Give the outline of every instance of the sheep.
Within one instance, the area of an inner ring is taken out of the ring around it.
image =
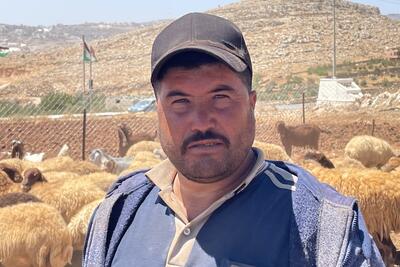
[[[69,148],[68,144],[64,144],[61,148],[57,156],[58,157],[60,157],[69,156],[70,146]]]
[[[386,263],[393,263],[395,256],[389,252],[394,249],[387,245],[391,243],[390,235],[391,231],[400,232],[400,213],[398,212],[400,208],[400,185],[398,182],[400,178],[400,173],[392,172],[389,173],[374,169],[356,169],[352,168],[334,169],[327,169],[321,167],[310,170],[320,181],[328,183],[344,195],[352,196],[358,199],[360,206],[365,218],[369,231],[374,238],[383,255]]]
[[[17,158],[12,158],[8,159],[5,159],[0,161],[1,164],[5,164],[17,170],[21,174],[27,169],[36,167],[37,164],[34,163],[29,161],[24,160]]]
[[[75,250],[82,250],[83,248],[85,238],[87,231],[89,221],[93,212],[102,200],[103,199],[98,199],[89,203],[84,206],[73,216],[68,224],[68,228],[71,234],[72,238],[72,244]]]
[[[132,134],[132,132],[124,122],[123,124],[119,125],[117,130],[119,142],[119,156],[123,158],[126,154],[130,146],[141,141],[152,141],[156,139],[157,137],[157,131],[154,131],[154,132],[150,134],[145,132]]]
[[[13,166],[9,164],[5,163],[0,163],[0,170],[4,171],[13,182],[18,183],[22,182],[22,176],[20,172]]]
[[[45,153],[44,152],[38,153],[34,153],[26,152],[26,153],[23,158],[25,160],[33,162],[42,162],[45,157]]]
[[[0,170],[0,195],[3,195],[7,193],[15,192],[19,192],[21,191],[20,186],[19,184],[13,182],[4,171]]]
[[[309,124],[305,124],[294,126],[286,126],[283,121],[278,121],[276,125],[277,130],[280,136],[281,141],[283,145],[288,156],[291,156],[292,146],[308,147],[318,151],[319,143],[319,138],[321,130],[317,125]]]
[[[60,180],[46,183],[37,183],[31,186],[30,193],[36,196],[46,203],[58,209],[64,219],[68,223],[72,216],[83,206],[97,199],[103,198],[106,193],[89,180],[81,179],[75,179]],[[43,174],[35,170],[29,173],[29,170],[25,173],[24,180],[38,179],[36,177]]]
[[[23,159],[23,157],[25,153],[24,149],[24,145],[22,141],[16,140],[12,140],[11,145],[12,152],[11,153],[11,158],[16,158]]]
[[[253,144],[253,146],[258,148],[262,150],[266,159],[271,160],[278,160],[287,161],[291,162],[292,161],[285,151],[279,146],[274,144],[266,143],[255,140]]]
[[[97,166],[91,162],[87,161],[74,161],[71,157],[65,156],[67,157],[56,157],[45,160],[37,165],[37,167],[41,172],[60,171],[74,172],[80,175],[84,175],[89,174],[95,172],[101,172],[102,170]]]
[[[160,149],[162,150],[160,143],[153,141],[143,141],[136,143],[131,146],[126,153],[126,156],[131,157],[135,157],[137,153],[145,151],[153,152],[154,154],[154,150]]]
[[[400,156],[394,156],[389,159],[386,164],[381,167],[381,170],[386,172],[390,172],[399,168],[400,164]]]
[[[4,195],[0,195],[0,208],[13,205],[20,203],[33,202],[42,202],[40,199],[31,194],[27,193],[24,193],[16,192],[14,193],[8,193]]]
[[[105,192],[107,192],[109,187],[117,180],[117,175],[106,172],[100,172],[98,173],[94,173],[78,177],[77,179],[88,181],[92,183],[99,188]]]
[[[389,144],[385,141],[381,139],[371,136],[365,135],[353,137],[347,144],[345,148],[345,155],[353,159],[360,161],[365,167],[369,168],[374,167],[381,168],[389,159],[395,155],[392,149]]]
[[[333,158],[332,161],[333,162],[335,167],[338,168],[351,168],[360,169],[364,169],[366,168],[362,163],[357,160],[349,158],[350,157],[345,156],[344,158],[340,157],[336,158]]]
[[[124,170],[129,167],[133,159],[130,157],[123,158],[123,157],[119,158],[113,157],[109,155],[101,149],[93,149],[89,156],[89,160],[95,164],[101,168],[99,169],[105,170],[112,173],[117,174],[121,173]]]
[[[33,168],[26,170],[23,175],[25,177],[24,178],[21,184],[21,187],[24,192],[26,192],[30,191],[30,190],[34,184],[39,182],[43,183],[47,183],[47,179],[43,176],[39,169],[35,168]]]
[[[336,167],[334,165],[325,155],[325,154],[319,151],[315,151],[313,150],[311,151],[307,151],[304,157],[305,160],[313,160],[319,163],[322,167],[331,169]]]
[[[143,151],[137,153],[133,161],[127,169],[123,171],[120,175],[125,175],[137,170],[142,169],[146,169],[151,168],[160,163],[161,161],[156,155],[151,152],[147,151]]]
[[[5,267],[20,267],[24,266],[41,267],[47,266],[58,267],[63,267],[71,261],[73,250],[71,236],[65,222],[56,209],[44,203],[34,202],[36,203],[23,203],[11,206],[0,208],[0,262]]]

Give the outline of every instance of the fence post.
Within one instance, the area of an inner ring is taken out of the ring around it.
[[[372,122],[372,128],[371,135],[374,136],[375,126],[375,119],[373,119]]]
[[[82,160],[85,160],[85,154],[86,138],[86,106],[83,111],[83,123],[82,140]]]
[[[302,96],[302,119],[304,125],[305,123],[305,94],[303,91]]]

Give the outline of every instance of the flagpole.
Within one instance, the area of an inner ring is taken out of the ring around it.
[[[89,65],[89,71],[90,69],[89,74],[89,113],[91,108],[91,104],[93,89],[92,91],[93,87],[92,72],[92,65],[93,55],[91,55]]]
[[[83,126],[82,133],[82,160],[85,160],[85,156],[86,138],[86,101],[85,96],[86,88],[85,90],[86,85],[85,76],[85,39],[83,34],[82,37],[82,45],[83,49],[82,53],[83,71],[83,93],[82,97],[84,105],[83,114],[83,123],[82,128]]]

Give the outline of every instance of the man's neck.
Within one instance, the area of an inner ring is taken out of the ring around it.
[[[192,181],[185,177],[179,172],[175,178],[173,184],[173,190],[175,195],[182,205],[186,213],[189,222],[195,218],[210,206],[217,200],[240,185],[250,172],[256,160],[256,155],[251,149],[246,158],[239,168],[230,176],[218,181],[211,183],[200,183]]]

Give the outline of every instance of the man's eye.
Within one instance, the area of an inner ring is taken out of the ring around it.
[[[172,104],[182,104],[189,103],[189,100],[187,99],[177,99],[173,101]]]
[[[214,97],[215,99],[219,99],[230,98],[226,95],[222,95],[218,94],[220,95],[215,95]]]

